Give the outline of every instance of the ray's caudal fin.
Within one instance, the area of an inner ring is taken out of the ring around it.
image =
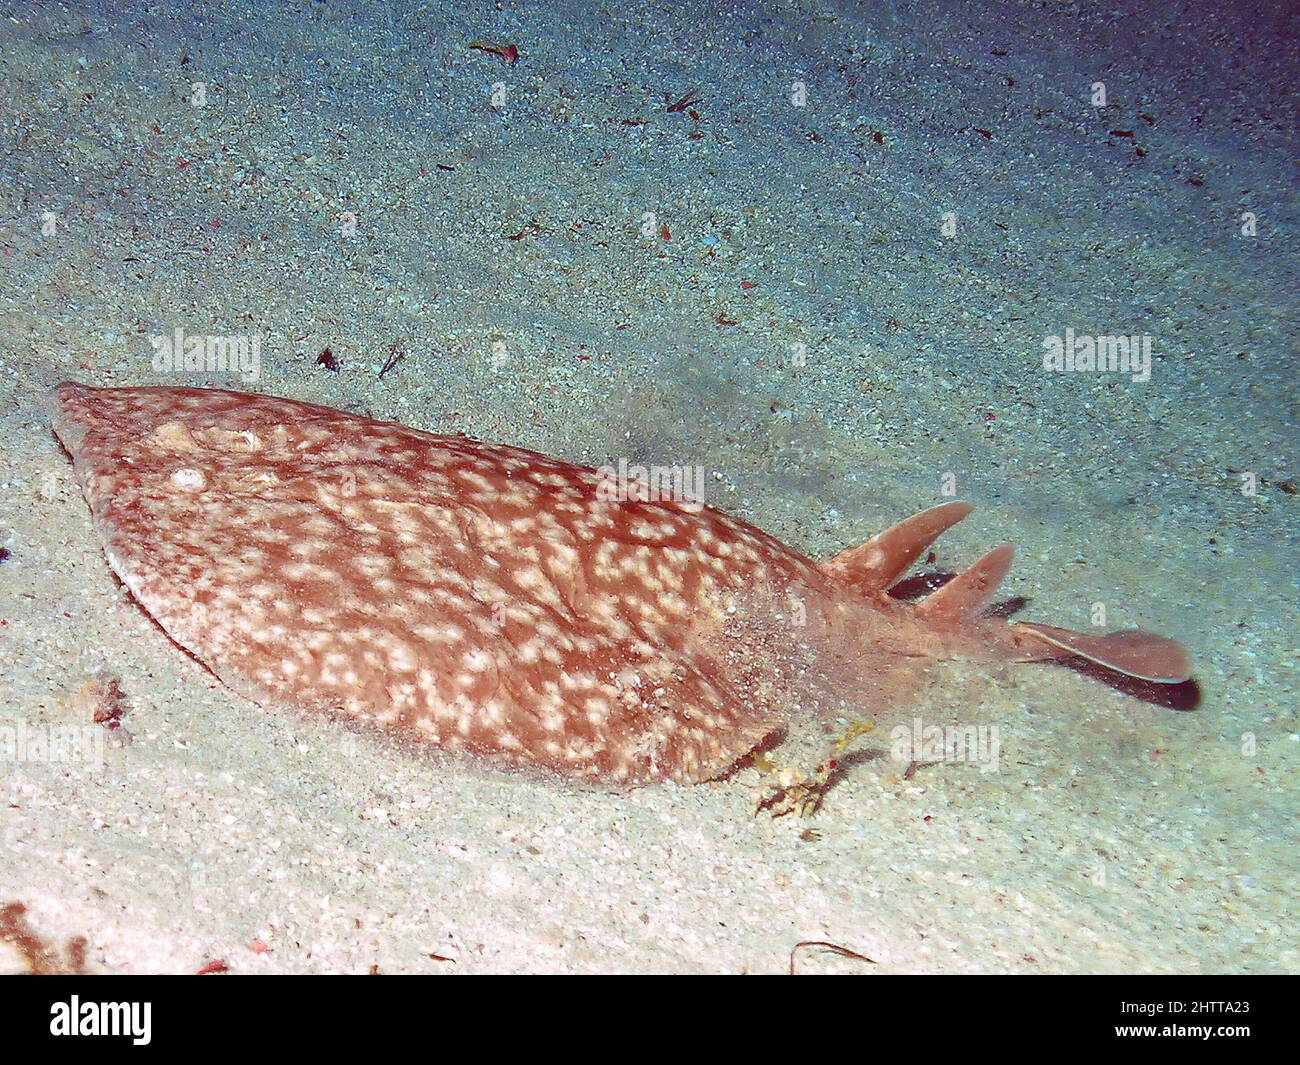
[[[1043,661],[1078,657],[1122,675],[1160,684],[1177,684],[1191,679],[1190,663],[1183,647],[1173,640],[1135,629],[1095,635],[1029,622],[1009,625],[989,634],[1009,659],[1024,661]],[[868,598],[883,596],[942,533],[967,516],[974,508],[965,502],[951,502],[920,512],[858,546],[845,550],[821,565],[824,573]],[[991,623],[983,614],[1010,567],[1014,552],[1011,545],[1003,543],[915,606],[916,617],[934,626],[955,628],[964,625]]]
[[[1164,684],[1183,683],[1191,678],[1191,668],[1185,649],[1176,641],[1137,629],[1120,631],[1101,635],[1092,635],[1040,624],[1026,622],[1010,626],[1013,632],[1040,642],[1041,646],[1028,660],[1043,660],[1077,656],[1115,672],[1141,680]]]

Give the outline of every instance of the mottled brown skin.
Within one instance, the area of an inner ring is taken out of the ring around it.
[[[973,654],[1031,660],[1064,653],[1036,632],[975,617],[992,588],[957,588],[931,611],[894,601],[886,592],[921,540],[956,519],[952,507],[933,510],[820,567],[742,520],[688,502],[606,499],[598,472],[520,449],[419,431],[294,401],[237,392],[179,388],[95,389],[65,382],[53,401],[53,427],[70,454],[111,567],[164,630],[231,687],[260,703],[328,711],[443,746],[608,782],[699,781],[725,772],[788,719],[809,680],[845,665],[881,677],[913,667],[918,658]],[[1000,574],[974,574],[984,584]]]

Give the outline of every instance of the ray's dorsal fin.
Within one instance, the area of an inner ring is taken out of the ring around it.
[[[1010,568],[1014,552],[1012,545],[1004,543],[990,551],[968,569],[937,590],[917,605],[917,614],[931,621],[957,621],[975,616],[988,604]]]
[[[845,550],[820,565],[822,571],[864,594],[881,592],[891,587],[941,534],[961,520],[973,510],[973,505],[962,502],[949,502],[913,515],[862,544]]]
[[[1191,667],[1185,649],[1176,641],[1136,629],[1114,632],[1102,635],[1092,635],[1035,623],[1020,623],[1011,627],[1018,633],[1026,634],[1046,644],[1044,658],[1062,657],[1061,652],[1081,657],[1113,671],[1143,680],[1167,684],[1183,683],[1191,677]]]

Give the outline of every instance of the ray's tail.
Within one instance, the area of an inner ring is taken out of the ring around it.
[[[969,631],[984,637],[1001,656],[1017,661],[1041,661],[1080,657],[1114,672],[1152,682],[1170,684],[1185,682],[1192,676],[1186,650],[1176,641],[1135,629],[1094,635],[1036,623],[1000,624],[984,614],[1010,567],[1014,551],[1010,543],[995,547],[964,572],[952,579],[913,607],[917,619],[938,630]],[[839,583],[868,598],[885,596],[921,555],[942,533],[971,513],[972,505],[953,501],[916,514],[861,545],[845,550],[821,565],[823,571]]]

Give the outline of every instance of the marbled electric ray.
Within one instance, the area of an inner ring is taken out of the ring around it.
[[[299,402],[253,394],[190,388],[93,388],[65,382],[53,402],[53,428],[70,454],[109,563],[146,611],[230,687],[261,704],[325,711],[451,748],[612,782],[700,781],[723,773],[839,679],[865,701],[892,699],[931,658],[971,656],[1029,661],[1079,655],[1118,672],[1159,682],[1183,681],[1190,671],[1180,645],[1136,630],[1097,636],[981,616],[1010,562],[1012,549],[1004,544],[915,606],[887,594],[932,541],[971,510],[954,502],[925,511],[819,566],[746,522],[698,504],[609,492],[600,472],[517,448],[424,432]]]

